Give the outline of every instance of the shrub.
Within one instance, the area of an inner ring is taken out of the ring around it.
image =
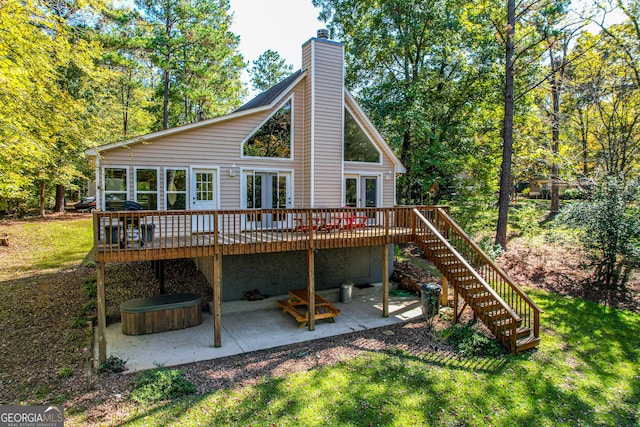
[[[128,368],[125,367],[126,361],[122,359],[115,356],[111,355],[99,366],[98,371],[99,374],[109,374],[123,372]]]
[[[496,341],[482,334],[473,328],[473,324],[454,324],[441,332],[443,339],[453,346],[457,353],[466,357],[496,357],[504,354],[504,348]]]
[[[611,305],[615,305],[618,299],[626,293],[626,284],[633,270],[637,268],[640,258],[640,209],[637,203],[640,198],[637,181],[624,182],[619,178],[611,176],[601,180],[593,191],[591,199],[567,205],[558,219],[558,223],[574,227],[581,231],[580,240],[584,247],[590,252],[595,268],[589,281],[585,283],[586,289],[599,299],[603,299]]]
[[[178,398],[196,392],[195,385],[186,379],[182,370],[172,370],[162,367],[151,371],[145,371],[135,380],[131,397],[135,402],[146,404]]]
[[[58,376],[58,377],[62,379],[71,377],[74,373],[74,372],[73,368],[68,367],[64,367],[59,371]]]
[[[500,244],[495,244],[492,238],[487,235],[480,240],[479,245],[482,250],[492,259],[494,260],[504,254],[505,250]]]
[[[587,193],[584,189],[580,188],[570,188],[565,190],[563,197],[565,199],[583,199],[585,198]]]
[[[89,298],[92,299],[97,297],[97,283],[95,279],[88,281],[85,283],[84,290],[85,295]]]

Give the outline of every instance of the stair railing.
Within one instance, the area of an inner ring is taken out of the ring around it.
[[[509,277],[462,229],[443,209],[437,208],[433,221],[435,226],[443,235],[447,237],[450,243],[475,269],[483,278],[522,319],[522,325],[532,330],[535,337],[539,338],[539,318],[542,311],[533,300],[512,281]]]
[[[515,352],[517,336],[517,323],[522,319],[478,272],[461,254],[440,231],[436,228],[434,224],[426,218],[418,209],[413,209],[414,213],[418,220],[417,237],[422,235],[420,228],[426,229],[430,237],[434,237],[438,239],[465,269],[477,280],[478,284],[483,287],[485,292],[489,293],[492,297],[508,315],[512,320],[510,323],[511,330],[509,335],[501,334],[496,334],[498,339],[509,348]]]

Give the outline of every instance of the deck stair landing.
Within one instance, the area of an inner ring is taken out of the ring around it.
[[[434,265],[438,268],[454,289],[454,321],[457,321],[461,313],[467,306],[471,308],[475,317],[480,319],[509,351],[516,353],[538,346],[539,340],[539,320],[540,308],[522,291],[508,277],[463,231],[442,208],[434,211],[421,212],[416,208],[416,243]],[[461,296],[463,300],[462,308],[458,311],[458,301]]]

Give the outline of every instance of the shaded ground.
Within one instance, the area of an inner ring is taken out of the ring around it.
[[[520,285],[549,291],[564,295],[582,298],[593,302],[602,303],[606,298],[601,295],[590,286],[587,280],[590,273],[585,254],[579,249],[557,244],[536,245],[519,239],[514,239],[509,242],[508,251],[497,259],[497,263],[505,270],[514,281]],[[640,313],[640,275],[636,272],[627,285],[627,294],[619,296],[616,308],[626,309]]]
[[[95,271],[91,266],[81,266],[44,272],[28,271],[17,274],[4,269],[9,259],[16,262],[30,250],[28,245],[15,245],[0,248],[0,404],[26,403],[30,404],[63,403],[78,410],[87,409],[86,414],[94,421],[106,422],[129,408],[131,404],[126,398],[132,379],[131,375],[89,376],[89,328],[79,320],[96,315],[84,288],[94,279]],[[185,366],[188,378],[196,384],[199,392],[253,383],[266,376],[277,376],[296,371],[306,370],[360,356],[363,352],[404,350],[413,353],[428,353],[447,349],[420,320],[399,325],[364,331],[326,339]],[[573,253],[565,248],[548,246],[530,247],[516,241],[511,242],[510,251],[498,261],[517,283],[569,295],[582,296],[584,291],[579,284],[586,274],[581,253]],[[108,316],[117,318],[117,307],[123,300],[155,293],[158,285],[149,263],[137,263],[129,266],[109,264],[106,276],[110,282],[107,286]],[[167,263],[166,284],[168,293],[177,288],[199,293],[209,293],[209,286],[201,275],[192,273],[195,269],[189,260]],[[438,281],[421,267],[427,267],[416,248],[407,247],[402,250],[407,260],[398,269],[416,276],[416,282]],[[625,307],[638,311],[640,306],[637,296],[638,277],[633,281],[636,298],[625,301]],[[16,223],[0,222],[0,235]],[[446,319],[435,328],[446,326]]]

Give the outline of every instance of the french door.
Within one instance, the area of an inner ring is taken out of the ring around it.
[[[291,172],[255,171],[247,171],[244,175],[245,186],[244,191],[244,198],[247,209],[284,209],[293,207],[291,188]],[[250,214],[249,219],[250,227],[254,229],[267,228],[286,228],[288,219],[286,214],[277,212],[268,214],[260,213]]]
[[[379,198],[378,177],[374,176],[346,176],[345,181],[345,190],[344,205],[348,207],[356,207],[358,208],[379,207]]]

